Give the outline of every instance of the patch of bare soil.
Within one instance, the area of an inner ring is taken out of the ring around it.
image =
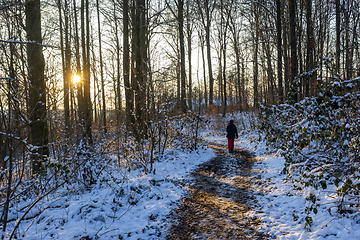
[[[217,156],[209,161],[200,165],[192,174],[192,179],[189,186],[189,191],[180,201],[177,208],[172,211],[169,216],[171,225],[170,223],[165,239],[171,240],[184,239],[271,239],[268,235],[257,230],[257,226],[261,220],[249,218],[245,214],[257,203],[251,188],[254,181],[259,181],[259,175],[251,170],[255,160],[251,154],[245,151],[237,150],[233,153],[228,153],[224,146],[214,145],[208,145],[217,152]]]

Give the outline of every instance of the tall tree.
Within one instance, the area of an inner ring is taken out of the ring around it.
[[[289,33],[289,29],[286,27],[284,27],[283,32],[283,46],[284,64],[284,80],[285,92],[285,96],[288,96],[289,91],[290,87],[291,82],[290,84],[291,79],[290,74],[290,67],[289,48],[288,39]],[[286,16],[284,13],[283,19],[284,17],[283,22],[288,22],[288,13]]]
[[[68,129],[68,133],[69,132],[71,127],[70,116],[70,109],[69,98],[70,94],[71,74],[71,57],[70,42],[69,21],[69,10],[68,1],[64,0],[64,29],[65,37],[64,35],[65,45],[65,66],[64,88],[64,105],[65,121],[65,125]]]
[[[291,81],[293,81],[297,75],[297,58],[296,39],[296,20],[295,22],[296,14],[296,1],[294,0],[289,0],[289,15],[290,21],[289,19],[290,31],[290,35],[291,55],[291,62],[290,60],[291,68]],[[297,94],[294,94],[292,101],[297,101]]]
[[[85,134],[85,139],[88,144],[92,144],[92,134],[91,132],[92,114],[91,115],[92,110],[90,92],[90,25],[89,0],[81,0],[81,24],[82,46],[83,66],[84,64],[83,71],[83,111]]]
[[[105,132],[107,131],[106,124],[106,105],[105,92],[104,73],[103,66],[102,47],[101,32],[100,13],[99,4],[99,0],[96,0],[97,18],[98,22],[99,46],[99,52],[100,70],[101,83],[102,101],[102,112],[103,128]]]
[[[280,105],[284,100],[283,91],[283,87],[282,68],[283,68],[282,63],[282,36],[281,38],[282,30],[282,7],[281,0],[276,0],[276,4],[277,18],[276,22],[277,26],[277,53],[278,57],[277,62],[278,87],[279,91],[278,90],[279,101]]]
[[[185,54],[184,27],[184,0],[178,0],[178,22],[179,26],[180,56],[180,67],[181,87],[181,105],[182,111],[185,113],[187,111],[186,96],[186,80],[185,63],[186,65],[185,58]]]
[[[69,73],[68,64],[68,54],[69,54],[67,50],[68,48],[68,34],[66,25],[65,27],[65,33],[63,30],[62,8],[62,4],[61,0],[58,0],[57,4],[58,4],[59,17],[60,31],[60,45],[62,61],[63,74],[64,96],[64,113],[65,121],[66,133],[69,134],[70,122],[69,101],[69,86],[68,71]],[[64,34],[65,34],[66,41],[65,46],[66,50],[64,52]],[[66,0],[65,2],[65,7],[66,5]]]
[[[48,132],[47,119],[46,96],[46,84],[44,74],[44,69],[45,63],[42,48],[41,21],[40,10],[40,0],[27,0],[25,3],[26,25],[27,38],[28,42],[27,46],[28,66],[29,97],[29,115],[31,131],[30,133],[31,139],[31,144],[34,146],[32,154],[33,166],[33,174],[38,174],[41,169],[42,162],[49,155],[48,146]]]
[[[81,65],[80,44],[80,40],[78,28],[78,20],[77,15],[76,0],[73,0],[74,16],[74,25],[75,34],[74,32],[75,38],[75,49],[76,69],[76,75],[81,78],[81,72],[82,68]],[[82,122],[83,116],[83,81],[78,81],[76,85],[77,91],[78,111],[78,122]],[[84,18],[83,9],[81,12],[81,19],[83,19]],[[83,36],[83,32],[81,30],[81,37]],[[81,26],[83,25],[83,21],[81,21]]]
[[[214,93],[214,82],[212,68],[211,48],[211,44],[210,40],[211,36],[211,29],[212,15],[216,5],[216,0],[212,1],[213,0],[205,0],[203,1],[197,0],[198,10],[199,13],[201,18],[201,22],[205,29],[205,37],[207,53],[208,72],[209,76],[209,106],[213,105]]]
[[[224,118],[226,116],[227,108],[227,88],[226,67],[226,63],[227,55],[226,57],[227,37],[227,33],[228,31],[230,18],[233,6],[233,0],[226,4],[226,6],[225,7],[224,2],[225,1],[221,0],[221,21],[223,24],[223,26],[221,26],[223,34],[222,33],[222,37],[223,63],[223,72],[222,70],[223,78],[223,85],[224,99],[223,114]]]
[[[313,7],[312,0],[306,0],[306,19],[307,25],[306,23],[307,35],[307,44],[306,63],[306,67],[308,72],[312,71],[314,67],[314,37],[313,32],[312,13],[312,9]],[[316,87],[313,85],[315,85],[314,76],[309,76],[308,80],[308,84],[306,86],[306,96],[310,96],[315,94]]]
[[[259,17],[259,13],[258,8],[256,4],[253,4],[253,11],[255,24],[254,22],[254,28],[255,34],[253,42],[254,42],[253,64],[253,93],[254,109],[258,109],[259,105],[259,101],[258,82],[258,77],[259,73],[258,68],[258,56],[259,40],[260,34]]]
[[[191,111],[192,109],[192,30],[193,32],[192,25],[192,19],[190,15],[191,14],[190,7],[190,0],[187,0],[186,3],[187,8],[186,11],[187,24],[186,27],[187,36],[188,50],[188,95],[188,106]]]
[[[203,67],[203,75],[204,87],[204,91],[205,107],[208,106],[208,95],[207,88],[206,73],[206,69],[205,52],[204,54],[205,50],[204,49],[205,41],[204,37],[203,32],[201,29],[199,32],[199,38],[201,51]]]
[[[135,115],[136,121],[134,133],[137,140],[139,142],[145,137],[147,132],[146,127],[146,108],[147,70],[147,50],[148,46],[147,33],[147,14],[145,0],[135,0],[134,2],[135,4],[133,10],[134,12],[133,17],[133,30],[132,39],[133,43],[132,47],[132,51],[134,59],[133,70],[134,71],[133,88],[135,96]]]
[[[241,78],[240,53],[239,39],[240,32],[239,23],[236,22],[236,17],[231,14],[230,17],[230,30],[232,34],[233,47],[235,54],[236,73],[237,85],[238,102],[239,106],[239,110],[242,110],[244,97],[243,99],[243,90],[244,86],[241,82]],[[232,11],[236,13],[237,13],[236,4],[235,7],[235,11]]]
[[[120,73],[121,69],[120,62],[120,51],[121,53],[120,45],[119,32],[118,23],[118,19],[116,10],[116,6],[114,3],[113,15],[115,27],[115,49],[116,65],[117,63],[116,70],[116,95],[115,97],[117,105],[115,109],[116,109],[117,125],[120,126],[121,112],[122,106],[122,102],[120,82],[120,77],[121,79]]]
[[[128,0],[124,0],[123,3],[123,75],[125,92],[126,104],[126,125],[129,130],[134,123],[132,112],[133,114],[134,106],[132,86],[130,82],[130,77],[129,73],[130,67],[130,56],[129,33],[129,14],[128,16],[129,8],[129,2]]]
[[[179,63],[180,65],[180,100],[179,98],[181,108],[184,113],[187,111],[186,96],[186,81],[185,60],[185,52],[184,25],[184,0],[175,0],[175,4],[177,7],[177,12],[173,10],[168,1],[165,2],[172,13],[178,24],[179,43],[180,55]]]
[[[335,8],[336,14],[336,49],[335,58],[336,64],[335,68],[336,74],[338,74],[340,70],[340,33],[341,35],[340,28],[340,13],[341,15],[340,6],[340,0],[335,0],[336,10]]]

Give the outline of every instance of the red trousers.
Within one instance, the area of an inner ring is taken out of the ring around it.
[[[229,150],[233,150],[234,148],[234,138],[228,138],[228,148]]]

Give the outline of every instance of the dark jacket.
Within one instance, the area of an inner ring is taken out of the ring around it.
[[[227,127],[227,133],[226,137],[229,138],[238,138],[237,128],[236,127],[233,123],[229,123]]]

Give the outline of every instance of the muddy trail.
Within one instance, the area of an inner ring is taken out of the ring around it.
[[[189,184],[189,191],[180,201],[177,208],[172,211],[169,216],[170,220],[170,225],[165,239],[171,240],[184,239],[271,239],[268,235],[257,230],[260,219],[247,218],[246,214],[252,207],[256,205],[256,200],[251,189],[252,184],[261,182],[260,175],[251,170],[255,160],[249,152],[237,150],[233,153],[228,153],[228,151],[224,146],[209,144],[207,145],[216,151],[217,156],[209,161],[202,164],[191,174],[192,179]]]

